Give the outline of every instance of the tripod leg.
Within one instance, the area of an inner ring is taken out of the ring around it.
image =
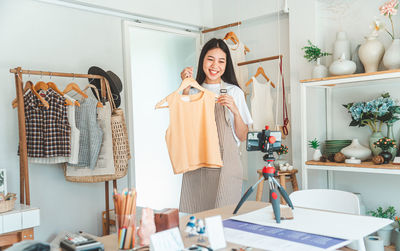
[[[238,204],[237,205],[233,213],[234,214],[236,214],[238,210],[239,210],[242,205],[255,189],[259,183],[264,181],[264,178],[259,179],[253,186],[252,186],[248,189],[242,197]]]
[[[270,197],[270,201],[272,205],[274,213],[276,220],[277,223],[280,223],[281,219],[280,218],[280,210],[279,197],[277,192],[275,188],[270,188],[270,194],[269,192]]]

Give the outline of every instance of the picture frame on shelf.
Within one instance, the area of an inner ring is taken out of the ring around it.
[[[6,169],[0,169],[0,193],[4,193],[2,194],[7,195],[7,182]]]
[[[396,157],[395,157],[392,163],[393,164],[395,164],[400,165],[400,157],[398,156]]]

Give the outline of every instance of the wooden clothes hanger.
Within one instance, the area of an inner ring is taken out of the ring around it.
[[[99,99],[100,96],[99,95],[97,87],[92,84],[88,84],[83,90],[84,93],[88,88],[93,88],[91,89],[95,90],[95,92],[97,95],[97,97],[95,98]],[[98,100],[97,106],[98,107],[104,107],[102,103],[99,101]]]
[[[239,39],[238,38],[234,32],[229,32],[225,35],[224,40],[231,40],[234,44],[238,44],[239,43]],[[244,44],[245,53],[246,53],[250,52],[249,48],[245,45]]]
[[[27,81],[23,89],[23,93],[25,94],[28,90],[31,90],[33,94],[37,97],[46,108],[49,108],[49,105],[47,101],[41,96],[37,92],[34,88],[34,86],[32,82],[31,81]],[[15,108],[18,106],[17,98],[15,98],[12,102],[12,107]]]
[[[181,83],[180,87],[175,91],[172,93],[179,93],[185,89],[190,86],[191,87],[195,88],[203,92],[207,90],[206,89],[198,84],[198,83],[195,79],[191,78],[185,78]],[[156,104],[155,109],[164,108],[168,108],[168,106],[162,106],[167,100],[167,96]],[[216,93],[215,95],[216,99],[218,96]]]
[[[64,96],[64,93],[60,91],[54,82],[50,82],[46,83],[42,81],[40,81],[36,83],[34,87],[35,91],[37,91],[41,89],[43,90],[47,90],[49,88],[53,89],[53,90],[59,94],[59,95]],[[66,99],[66,101],[65,105],[75,105],[68,99]]]
[[[256,77],[260,75],[261,74],[269,83],[270,81],[271,86],[274,88],[275,88],[275,84],[271,81],[270,80],[265,73],[263,68],[260,66],[257,70],[255,75],[253,76]],[[246,86],[247,86],[253,82],[253,81],[252,77],[246,84]]]
[[[68,84],[64,90],[63,93],[65,94],[73,90],[74,91],[79,94],[84,98],[88,98],[88,95],[82,91],[76,83],[72,82],[73,83]],[[74,103],[75,105],[80,106],[80,103],[76,100]]]

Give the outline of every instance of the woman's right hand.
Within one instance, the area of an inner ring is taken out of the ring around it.
[[[186,67],[181,73],[181,79],[183,80],[187,78],[191,78],[193,75],[193,67]],[[186,95],[188,95],[190,90],[190,86],[189,86],[183,90],[183,94]]]
[[[181,73],[181,79],[184,80],[186,78],[192,77],[193,75],[193,67],[186,67]]]

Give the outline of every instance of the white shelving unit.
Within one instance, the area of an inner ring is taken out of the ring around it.
[[[361,86],[366,87],[379,84],[385,81],[393,79],[400,79],[400,69],[396,70],[381,71],[377,72],[347,75],[323,78],[319,79],[310,79],[300,81],[301,87],[301,121],[302,127],[301,140],[302,144],[301,148],[302,164],[302,189],[308,189],[308,170],[323,170],[328,171],[328,188],[333,189],[333,171],[353,172],[383,174],[391,174],[400,175],[400,165],[391,165],[375,166],[370,163],[362,163],[358,165],[353,165],[333,163],[328,163],[308,161],[307,156],[307,102],[307,88],[325,88],[326,104],[325,108],[326,116],[326,139],[332,139],[332,116],[331,112],[332,96],[332,89],[337,88],[342,88],[356,86]]]

